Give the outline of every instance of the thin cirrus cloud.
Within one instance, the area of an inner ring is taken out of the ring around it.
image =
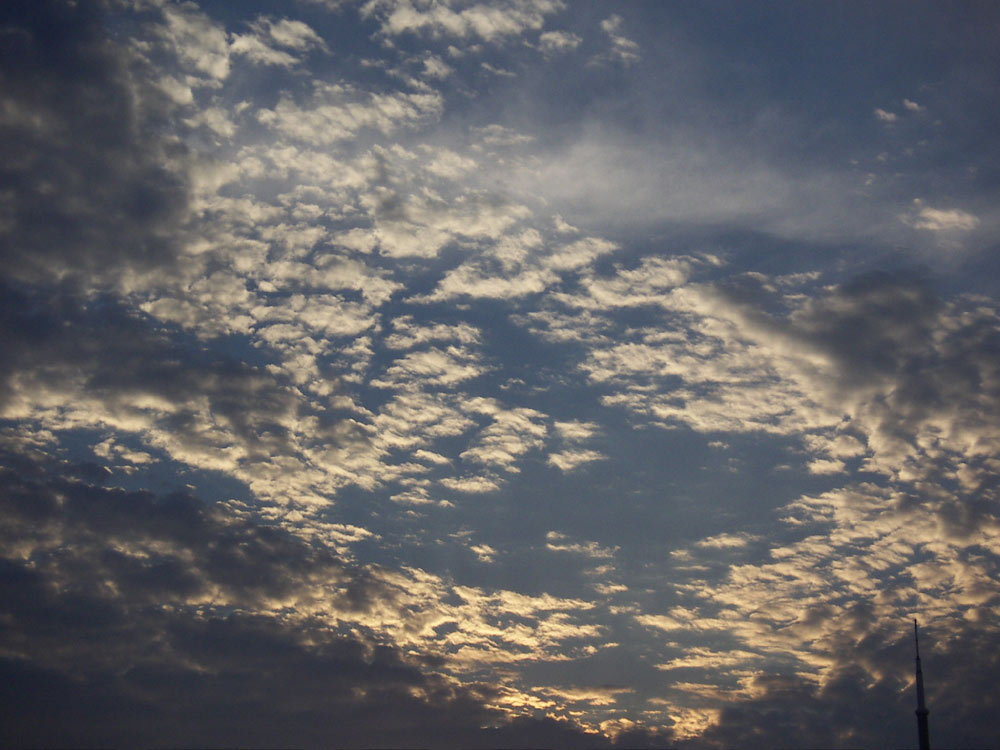
[[[223,13],[214,4],[165,0],[87,5],[52,0],[3,8],[2,133],[0,448],[3,660],[14,719],[0,731],[6,745],[177,744],[645,747],[677,746],[897,744],[912,731],[910,619],[920,618],[934,730],[964,746],[989,742],[1000,553],[997,487],[1000,314],[988,278],[996,197],[974,147],[992,116],[958,103],[974,100],[982,44],[940,53],[954,62],[892,67],[862,53],[850,71],[821,52],[801,64],[835,96],[856,84],[841,112],[814,109],[781,31],[788,11],[767,8],[751,39],[731,40],[707,10],[530,2],[321,2]],[[925,60],[917,37],[887,36],[897,60]],[[944,11],[914,21],[969,32],[968,21]],[[825,11],[804,8],[795,23],[810,39]]]

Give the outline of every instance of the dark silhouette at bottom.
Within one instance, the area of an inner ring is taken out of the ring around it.
[[[919,639],[916,619],[914,619],[914,630],[916,654],[916,676],[917,708],[915,712],[917,719],[919,750],[929,750],[928,709],[926,708],[922,669],[919,651]]]

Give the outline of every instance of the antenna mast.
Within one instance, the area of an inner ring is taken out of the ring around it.
[[[915,712],[917,718],[917,722],[919,743],[919,750],[929,750],[928,716],[929,712],[925,704],[925,698],[923,676],[919,651],[919,642],[917,624],[916,618],[914,620],[914,630],[916,654],[916,676],[917,708]]]

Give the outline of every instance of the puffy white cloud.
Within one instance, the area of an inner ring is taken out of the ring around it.
[[[435,55],[430,54],[422,60],[424,75],[431,78],[440,79],[446,78],[454,72],[452,68],[445,63],[441,58]]]
[[[391,389],[417,389],[435,386],[451,387],[480,375],[487,371],[474,353],[460,347],[452,346],[446,349],[434,348],[422,351],[408,353],[397,359],[388,367],[383,375],[370,381],[373,387]]]
[[[447,244],[460,238],[479,240],[494,240],[502,236],[509,227],[530,213],[525,206],[511,203],[491,194],[471,191],[452,200],[432,193],[412,194],[404,198],[397,190],[379,187],[365,198],[366,207],[375,220],[374,235],[383,254],[394,257],[434,257]]]
[[[471,446],[460,454],[463,461],[516,473],[521,470],[516,466],[518,459],[528,452],[542,448],[548,429],[542,420],[545,415],[536,410],[523,407],[508,409],[495,399],[475,398],[468,402],[468,410],[487,416],[492,422],[481,431]]]
[[[669,305],[670,301],[666,294],[673,288],[680,286],[690,278],[696,267],[705,265],[705,260],[688,257],[664,258],[654,256],[643,259],[637,268],[629,270],[622,269],[612,276],[601,277],[589,275],[580,280],[589,295],[589,299],[581,295],[556,296],[570,305],[597,309],[606,309],[610,307],[628,307],[650,305]],[[709,264],[715,260],[708,257]]]
[[[456,325],[416,323],[411,315],[396,316],[392,321],[393,333],[385,339],[384,345],[391,349],[410,349],[431,342],[454,342],[461,345],[473,345],[479,342],[481,335],[481,330],[464,322]]]
[[[209,107],[201,110],[191,117],[186,119],[185,123],[193,127],[202,126],[206,127],[218,135],[229,138],[235,134],[237,127],[230,117],[227,111],[219,107]]]
[[[329,145],[348,138],[362,130],[371,129],[387,134],[399,128],[415,125],[438,116],[442,106],[441,96],[435,92],[391,93],[377,93],[363,92],[348,84],[332,84],[317,82],[308,103],[298,104],[286,95],[282,97],[273,109],[262,109],[257,112],[257,120],[286,136],[307,144],[317,146]]]
[[[225,30],[201,11],[192,3],[164,4],[162,10],[166,25],[159,30],[174,48],[180,59],[192,67],[196,71],[216,80],[226,79],[230,71],[229,48]]]
[[[414,390],[407,390],[394,395],[391,401],[385,405],[373,419],[378,444],[387,448],[410,450],[426,449],[438,438],[461,435],[475,426],[475,422],[467,415],[458,398],[447,394],[432,394]]]
[[[476,554],[477,558],[482,562],[488,563],[493,561],[498,553],[493,547],[487,544],[481,544],[479,545],[470,545],[469,549]]]
[[[544,54],[553,54],[571,51],[581,44],[582,40],[578,35],[564,31],[547,31],[539,35],[538,47]]]
[[[509,299],[542,292],[559,278],[549,270],[530,268],[508,277],[491,273],[479,264],[465,264],[447,274],[432,294],[426,297],[426,301],[433,301],[461,297]]]
[[[587,237],[560,247],[543,259],[541,263],[544,267],[559,271],[574,270],[590,264],[594,259],[620,248],[614,243],[603,239]]]
[[[231,54],[246,56],[253,63],[289,68],[299,63],[300,59],[286,50],[290,49],[300,53],[313,48],[326,49],[326,45],[313,29],[303,22],[287,19],[259,19],[251,24],[251,34],[235,34],[230,43]],[[285,47],[285,50],[275,49],[273,45]]]

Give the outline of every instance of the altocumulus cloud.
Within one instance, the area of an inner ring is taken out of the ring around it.
[[[6,2],[0,14],[0,516],[0,642],[6,745],[183,745],[464,747],[875,746],[906,744],[913,731],[910,617],[921,618],[934,744],[956,747],[990,743],[1000,580],[1000,330],[995,273],[996,190],[987,164],[996,115],[971,103],[993,100],[995,10],[916,10],[913,24],[945,33],[930,64],[920,35],[900,36],[895,13],[739,7],[732,27],[756,31],[735,39],[703,8],[445,0],[259,3],[253,8],[168,0]],[[849,69],[814,40],[854,40],[861,28],[880,43],[854,48]]]

